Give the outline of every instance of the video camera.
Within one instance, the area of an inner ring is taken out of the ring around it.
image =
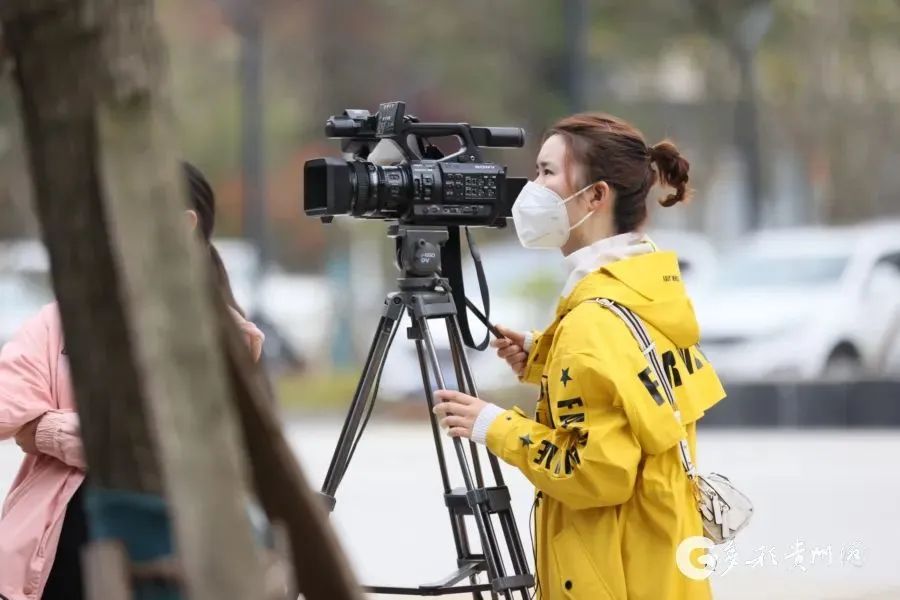
[[[318,158],[307,161],[304,167],[304,211],[309,216],[319,217],[326,223],[341,215],[370,219],[396,220],[405,225],[504,227],[514,201],[527,179],[506,177],[506,166],[483,161],[480,147],[523,147],[525,134],[523,129],[508,127],[473,127],[466,123],[421,123],[415,116],[407,115],[404,101],[381,103],[376,115],[364,110],[347,108],[341,116],[331,116],[326,123],[326,136],[341,139],[342,151],[353,159]],[[377,145],[391,143],[399,152],[400,164],[383,166],[369,160]],[[459,150],[447,156],[429,139],[456,135],[460,143]]]

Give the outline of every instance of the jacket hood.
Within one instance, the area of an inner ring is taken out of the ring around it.
[[[685,291],[676,254],[672,252],[654,252],[629,258],[610,263],[591,273],[581,280],[569,296],[560,302],[559,312],[566,313],[581,303],[596,298],[607,298],[623,305],[637,314],[640,318],[654,327],[679,347],[690,347],[699,342],[700,332],[693,306]]]

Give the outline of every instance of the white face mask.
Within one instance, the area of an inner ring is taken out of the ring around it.
[[[560,249],[568,240],[571,232],[582,224],[595,213],[590,212],[575,224],[570,226],[565,204],[593,186],[593,182],[564,200],[557,193],[542,185],[529,180],[520,192],[512,208],[512,214],[518,237],[522,246],[531,249]]]

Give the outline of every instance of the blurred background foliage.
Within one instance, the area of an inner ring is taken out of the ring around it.
[[[380,100],[405,99],[413,113],[430,120],[455,120],[526,127],[529,149],[492,154],[526,176],[542,131],[557,118],[577,108],[608,111],[640,124],[651,139],[673,136],[689,154],[699,202],[679,223],[706,230],[720,220],[715,206],[736,169],[735,106],[749,94],[756,97],[760,154],[762,222],[845,222],[898,213],[898,131],[900,2],[896,0],[650,0],[638,3],[608,0],[582,3],[461,0],[428,3],[397,0],[295,2],[284,0],[257,1],[263,32],[264,155],[269,225],[275,259],[292,270],[322,270],[329,243],[341,243],[300,211],[302,161],[337,149],[321,136],[324,118],[347,107],[375,108]],[[234,16],[244,9],[237,0],[160,0],[157,7],[171,50],[170,61],[184,154],[206,171],[215,184],[221,203],[220,234],[242,234],[241,198],[239,36]],[[22,147],[9,80],[0,84],[0,237],[34,233]],[[584,55],[573,63],[569,51],[575,31],[580,31]],[[752,89],[748,91],[740,63],[751,52]]]

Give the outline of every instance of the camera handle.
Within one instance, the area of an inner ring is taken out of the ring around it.
[[[456,137],[462,142],[459,150],[440,159],[439,162],[483,162],[481,147],[493,147],[512,148],[524,146],[525,133],[523,129],[512,127],[473,127],[466,123],[425,123],[414,122],[406,124],[398,134],[386,135],[381,139],[391,139],[400,146],[407,157],[419,155],[409,147],[408,140],[410,135],[419,140],[427,138],[450,137]]]

